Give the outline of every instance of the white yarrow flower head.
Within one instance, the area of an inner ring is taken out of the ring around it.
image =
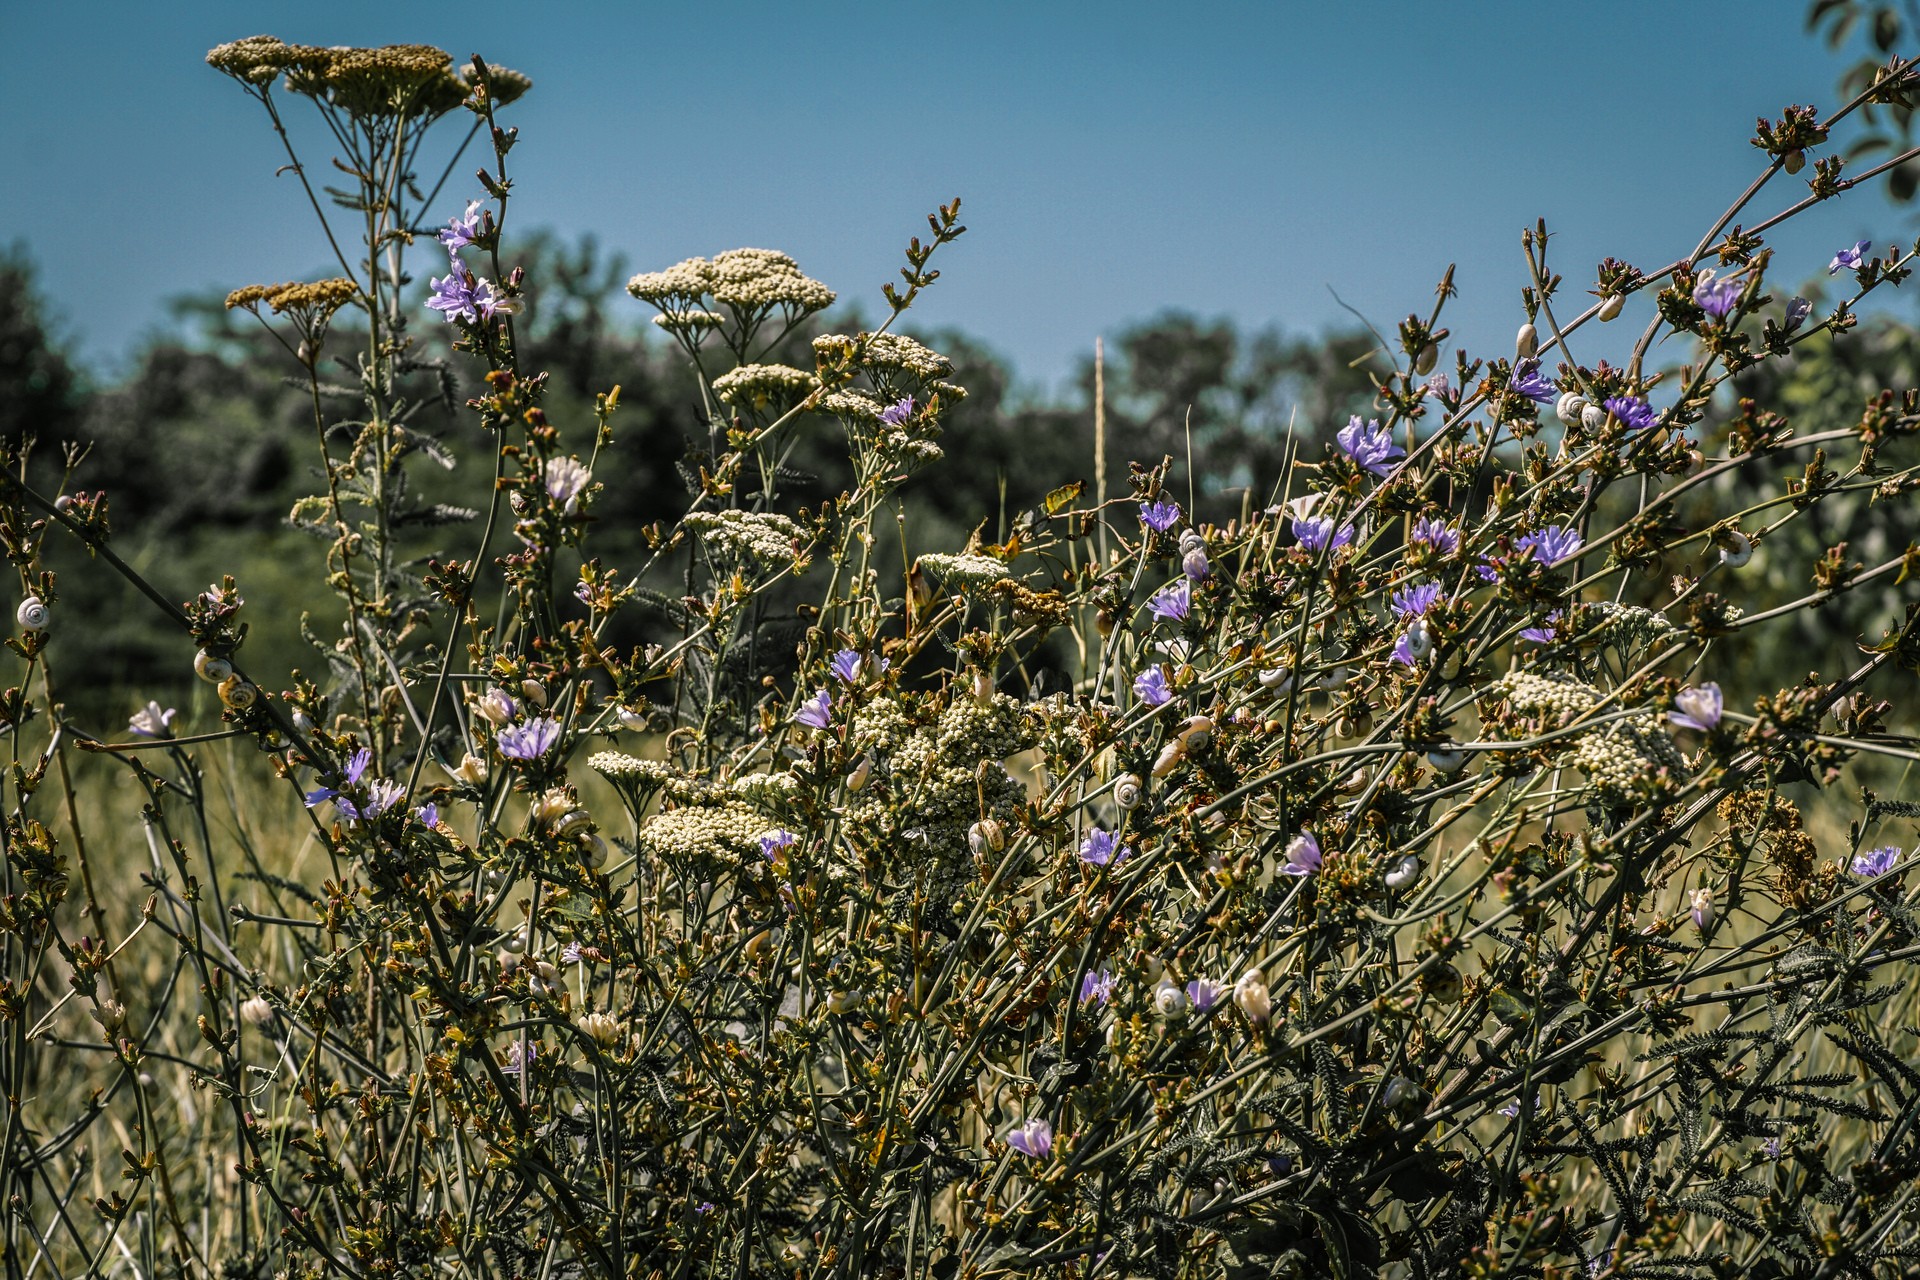
[[[177,709],[171,708],[162,709],[157,702],[150,701],[145,708],[137,712],[130,718],[129,725],[132,732],[148,737],[158,738],[171,736],[170,726]]]

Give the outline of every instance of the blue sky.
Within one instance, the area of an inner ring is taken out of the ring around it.
[[[779,248],[872,314],[904,244],[936,202],[961,194],[970,233],[937,262],[944,274],[912,322],[967,329],[1011,360],[1031,388],[1057,385],[1097,336],[1168,307],[1311,332],[1347,320],[1329,289],[1383,327],[1426,307],[1448,261],[1459,263],[1453,332],[1488,354],[1503,354],[1518,320],[1519,230],[1541,215],[1557,233],[1555,261],[1580,288],[1603,255],[1659,266],[1683,253],[1760,166],[1749,139],[1755,117],[1791,102],[1829,103],[1840,61],[1803,32],[1803,0],[1270,4],[496,4],[200,2],[170,5],[14,5],[0,22],[1,239],[25,241],[70,335],[106,370],[164,320],[168,296],[321,271],[326,255],[260,110],[201,60],[212,43],[260,32],[315,44],[428,42],[526,70],[536,90],[512,111],[523,141],[513,155],[520,223],[595,234],[642,270],[740,245]],[[1877,191],[1833,201],[1772,241],[1788,277],[1814,275],[1843,243],[1912,231]],[[1767,213],[1799,193],[1795,182],[1757,207]],[[471,192],[456,184],[442,202],[451,214]]]

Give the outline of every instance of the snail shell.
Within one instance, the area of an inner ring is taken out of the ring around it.
[[[230,661],[223,657],[217,656],[204,649],[197,653],[194,663],[196,673],[204,680],[217,685],[234,675],[234,669]]]
[[[232,710],[241,711],[251,707],[259,700],[259,691],[255,686],[236,675],[228,675],[218,686],[219,695],[223,703]]]
[[[1116,782],[1114,788],[1114,801],[1124,811],[1129,811],[1139,806],[1145,795],[1144,784],[1138,776],[1131,774],[1124,774]]]
[[[38,596],[28,596],[21,602],[16,612],[16,619],[19,625],[25,629],[36,632],[45,631],[50,623],[50,609]]]

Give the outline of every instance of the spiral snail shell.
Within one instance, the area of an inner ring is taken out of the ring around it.
[[[562,815],[554,824],[553,831],[556,838],[563,840],[571,836],[585,833],[592,823],[590,815],[583,810],[573,809]]]
[[[1114,788],[1114,801],[1124,811],[1129,811],[1139,806],[1145,797],[1145,790],[1143,782],[1137,775],[1125,774],[1116,780]]]
[[[204,649],[197,653],[194,663],[196,673],[204,680],[217,685],[231,677],[235,673],[231,662],[224,658],[215,655]]]
[[[257,688],[237,675],[230,675],[218,685],[219,695],[224,705],[233,710],[242,711],[251,707],[259,700],[259,692]]]
[[[37,595],[26,597],[17,608],[16,619],[19,625],[28,630],[37,632],[46,630],[50,623],[50,609]]]
[[[1006,836],[1003,826],[996,819],[986,818],[973,824],[968,833],[969,846],[975,854],[981,856],[1002,851],[1006,845]]]

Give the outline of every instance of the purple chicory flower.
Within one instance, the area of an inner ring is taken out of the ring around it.
[[[1446,402],[1452,395],[1452,387],[1446,375],[1442,373],[1436,373],[1427,378],[1423,386],[1423,395]]]
[[[474,200],[469,203],[464,215],[450,219],[448,226],[437,234],[436,239],[446,248],[450,255],[455,254],[461,249],[476,242],[481,235],[483,226],[482,201]]]
[[[1703,277],[1695,286],[1692,296],[1695,303],[1710,316],[1717,319],[1724,319],[1734,308],[1744,287],[1743,283],[1736,277],[1713,278],[1709,275]]]
[[[390,779],[377,779],[367,785],[365,802],[358,803],[343,794],[336,794],[333,798],[337,810],[350,824],[376,818],[404,799],[406,789],[400,782]]]
[[[1084,1004],[1096,1000],[1102,1005],[1109,1004],[1116,984],[1116,977],[1109,971],[1104,970],[1097,972],[1089,971],[1083,977],[1080,989],[1080,1002]]]
[[[1529,533],[1514,541],[1515,553],[1529,553],[1544,566],[1552,566],[1580,551],[1582,541],[1577,531],[1571,528],[1551,525]]]
[[[1291,528],[1300,546],[1309,551],[1331,550],[1351,543],[1354,537],[1354,529],[1350,523],[1336,527],[1331,517],[1299,517],[1292,521]]]
[[[1717,683],[1709,682],[1702,685],[1685,689],[1676,696],[1674,710],[1669,713],[1669,719],[1674,725],[1703,732],[1711,731],[1718,726],[1722,718],[1724,702],[1722,692]]]
[[[1897,846],[1882,846],[1856,856],[1849,869],[1853,875],[1865,879],[1876,879],[1889,873],[1901,857],[1902,849]]]
[[[1008,1132],[1005,1139],[1012,1149],[1032,1158],[1039,1159],[1045,1158],[1050,1154],[1054,1138],[1052,1126],[1046,1119],[1035,1118]]]
[[[1174,621],[1184,621],[1189,615],[1191,604],[1191,587],[1189,581],[1184,578],[1152,597],[1148,603],[1150,613],[1157,618]]]
[[[826,688],[821,688],[810,698],[801,704],[799,711],[793,716],[796,722],[806,727],[821,730],[828,728],[831,722],[832,696]]]
[[[1444,554],[1457,554],[1461,544],[1460,534],[1436,518],[1423,517],[1415,521],[1410,533],[1411,541],[1422,543]]]
[[[845,684],[852,685],[859,679],[863,666],[862,656],[856,651],[849,648],[837,652],[830,663],[830,671]]]
[[[909,395],[883,409],[880,414],[880,421],[887,426],[897,428],[905,424],[910,418],[915,408],[914,399]]]
[[[1422,583],[1394,593],[1391,599],[1392,610],[1402,620],[1427,614],[1435,605],[1441,602],[1444,596],[1444,589],[1439,583]]]
[[[475,282],[472,293],[473,306],[481,319],[491,321],[497,316],[517,313],[520,308],[518,302],[510,298],[492,282],[482,279]]]
[[[1837,274],[1842,269],[1859,271],[1865,265],[1867,253],[1871,250],[1871,241],[1863,238],[1850,248],[1840,250],[1832,260],[1829,267],[1829,275]]]
[[[1172,699],[1173,692],[1160,665],[1153,665],[1137,676],[1133,683],[1133,691],[1140,700],[1150,707],[1160,707]]]
[[[1219,1003],[1230,990],[1228,986],[1200,976],[1186,984],[1185,990],[1196,1012],[1206,1012]]]
[[[1179,522],[1181,515],[1181,510],[1177,503],[1165,501],[1157,501],[1150,503],[1139,503],[1140,520],[1145,526],[1157,532],[1165,532]]]
[[[1768,1138],[1762,1146],[1762,1154],[1769,1160],[1780,1160],[1782,1153],[1782,1139],[1777,1134]]]
[[[446,320],[463,319],[471,323],[478,319],[473,278],[457,260],[451,267],[447,276],[430,280],[431,293],[426,305],[443,313]]]
[[[145,708],[137,712],[130,718],[129,727],[131,731],[145,737],[159,738],[171,736],[170,726],[177,709],[171,708],[162,709],[157,702],[150,701]]]
[[[423,825],[430,829],[437,827],[439,820],[439,816],[436,803],[430,802],[416,809],[414,817]]]
[[[1796,296],[1788,302],[1785,309],[1782,333],[1789,334],[1795,332],[1805,321],[1812,311],[1812,302],[1804,297]]]
[[[1358,415],[1353,415],[1347,426],[1336,432],[1336,440],[1340,448],[1359,466],[1378,476],[1385,476],[1391,472],[1393,461],[1406,457],[1404,450],[1393,442],[1391,431],[1376,420],[1363,422]]]
[[[1079,856],[1083,861],[1096,866],[1114,865],[1125,859],[1131,852],[1130,847],[1118,845],[1116,835],[1096,826],[1079,847]]]
[[[1556,624],[1564,617],[1565,610],[1555,610],[1548,615],[1543,624],[1526,628],[1519,632],[1519,638],[1535,643],[1542,644],[1550,643],[1556,638],[1557,632]]]
[[[1508,386],[1514,392],[1538,403],[1553,403],[1561,393],[1556,385],[1540,373],[1537,360],[1529,358],[1519,361],[1514,367]]]
[[[763,856],[770,861],[775,860],[779,853],[795,844],[798,838],[795,834],[784,829],[775,829],[760,835],[758,843]]]
[[[1310,832],[1301,832],[1287,847],[1285,852],[1286,862],[1280,869],[1284,874],[1297,877],[1311,876],[1320,871],[1323,865],[1323,853],[1315,836]]]
[[[1604,408],[1631,431],[1641,431],[1653,427],[1658,421],[1657,415],[1645,399],[1637,396],[1614,396],[1604,400]]]
[[[538,1043],[515,1040],[507,1047],[507,1061],[501,1068],[502,1073],[509,1076],[518,1076],[538,1058]]]
[[[502,756],[511,760],[530,761],[543,757],[558,741],[561,729],[559,721],[545,716],[530,720],[523,725],[503,728],[496,734],[496,746]]]
[[[1405,666],[1412,667],[1417,663],[1412,630],[1408,629],[1398,637],[1390,655],[1393,661]]]
[[[350,786],[357,785],[371,759],[370,748],[362,747],[350,759],[344,772],[344,785]],[[339,793],[335,788],[322,787],[306,794],[305,806],[311,808],[328,800],[334,799]]]

